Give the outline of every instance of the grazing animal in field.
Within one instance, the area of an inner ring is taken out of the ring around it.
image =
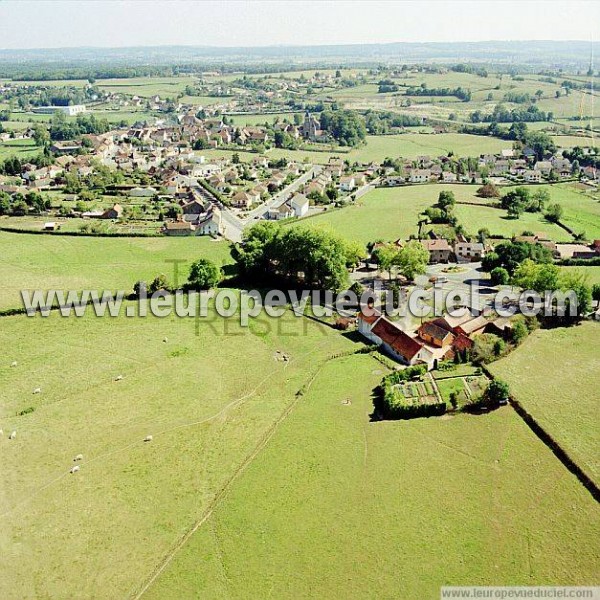
[[[151,435],[147,435],[144,439],[143,441],[146,442],[151,442],[153,440],[153,436]]]
[[[18,365],[17,361],[13,361],[11,364],[11,367],[16,367]]]
[[[118,375],[115,379],[115,381],[119,381],[123,380],[123,376],[122,375]]]
[[[16,430],[14,431],[12,431],[9,437],[10,441],[11,440],[15,439],[17,434]]]
[[[74,461],[75,462],[83,460],[83,455],[81,454],[79,454],[75,456]]]
[[[78,464],[70,469],[70,473],[72,474],[78,472],[80,470],[80,466]]]
[[[33,390],[33,394],[37,394],[41,393],[41,388],[38,387]]]
[[[166,336],[163,340],[164,343],[167,343],[168,342],[168,338]]]

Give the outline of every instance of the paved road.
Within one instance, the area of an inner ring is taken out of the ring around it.
[[[270,199],[248,213],[243,220],[245,225],[263,217],[271,208],[277,208],[287,201],[291,195],[308,182],[312,178],[317,176],[322,170],[322,166],[315,165],[303,175],[296,179],[292,183],[276,194]]]
[[[242,238],[243,230],[263,217],[272,208],[277,208],[282,204],[295,192],[311,179],[319,174],[323,168],[316,164],[315,166],[276,194],[270,199],[251,211],[243,218],[241,218],[229,208],[225,207],[221,209],[223,219],[224,231],[224,237],[234,242],[240,242]]]

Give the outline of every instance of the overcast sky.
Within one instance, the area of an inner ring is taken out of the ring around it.
[[[0,0],[0,48],[36,48],[86,46],[186,45],[223,46],[299,45],[415,41],[542,40],[600,40],[600,1],[588,1],[552,0],[508,1],[504,0],[454,1],[315,1],[253,0],[159,1],[56,1]]]

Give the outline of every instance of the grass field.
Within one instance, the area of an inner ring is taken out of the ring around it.
[[[590,285],[600,284],[600,266],[592,266],[590,267],[560,267],[562,271],[568,272],[572,272],[584,275]]]
[[[236,125],[246,125],[253,126],[262,125],[266,122],[269,123],[273,123],[276,118],[281,122],[285,119],[292,123],[294,122],[294,113],[288,113],[259,114],[237,115],[231,115],[227,118]],[[295,113],[298,114],[302,116],[302,113]]]
[[[271,149],[267,155],[275,159],[285,157],[293,160],[302,161],[307,158],[312,162],[318,164],[326,164],[331,156],[337,156],[352,162],[356,161],[362,163],[381,162],[387,157],[397,158],[402,157],[411,159],[421,155],[428,155],[434,157],[441,155],[446,155],[451,151],[458,156],[477,156],[484,153],[493,153],[509,147],[507,143],[496,138],[463,134],[429,134],[412,133],[382,136],[367,136],[365,145],[351,150],[325,151],[295,150]],[[222,150],[204,150],[200,152],[208,157],[232,156],[232,151]],[[247,116],[242,119],[250,124],[264,123],[267,119],[267,115],[259,115],[249,121]],[[241,160],[247,160],[256,155],[240,152]],[[233,116],[234,122],[242,122],[240,116]]]
[[[158,94],[162,98],[171,97],[175,97],[178,93],[183,92],[187,85],[192,85],[197,80],[188,76],[179,76],[177,77],[145,77],[126,79],[108,79],[98,80],[96,84],[101,90],[105,91],[135,95],[144,98],[148,98]]]
[[[362,197],[355,205],[321,214],[293,224],[302,223],[317,226],[329,226],[345,237],[366,243],[377,239],[392,240],[418,233],[419,214],[426,208],[434,204],[442,190],[452,190],[458,202],[486,202],[474,196],[479,186],[473,185],[432,184],[394,188],[379,188]],[[455,213],[468,232],[475,234],[481,228],[487,227],[491,233],[508,237],[521,234],[525,229],[545,233],[557,241],[569,241],[572,237],[560,227],[547,221],[539,214],[524,213],[519,220],[506,219],[506,211],[483,205],[477,206],[456,204]]]
[[[482,417],[469,416],[401,422],[369,423],[371,388],[379,382],[378,363],[363,355],[329,363],[320,372],[307,393],[207,519],[171,561],[146,596],[150,598],[204,597],[209,598],[439,598],[440,585],[580,584],[598,582],[599,523],[597,505],[572,476],[534,436],[509,407]]]
[[[240,469],[299,390],[330,354],[352,349],[354,345],[332,329],[289,316],[274,323],[265,318],[244,331],[233,321],[200,321],[172,318],[83,318],[61,319],[55,312],[49,318],[4,317],[0,331],[0,344],[8,351],[0,367],[0,388],[3,398],[0,423],[5,432],[17,430],[16,440],[0,437],[3,468],[0,499],[0,595],[5,599],[36,597],[42,588],[47,597],[110,598],[130,596],[181,535],[208,509],[220,490]],[[84,454],[80,473],[69,475],[75,454]],[[288,353],[290,362],[275,361],[276,350]],[[151,445],[141,442],[148,433],[155,437]],[[23,417],[15,414],[31,407],[36,409]],[[11,360],[18,360],[18,368],[9,367]],[[39,385],[43,393],[30,394]]]
[[[600,324],[587,322],[577,327],[562,329],[536,331],[522,346],[505,358],[489,366],[492,372],[509,383],[512,391],[516,397],[542,426],[546,429],[596,483],[600,483],[600,445],[598,437],[598,413],[599,409],[598,378],[600,371],[600,358],[597,347],[600,331]]]
[[[131,234],[140,233],[159,235],[161,223],[155,220],[124,222],[115,222],[103,219],[66,218],[53,218],[53,221],[60,225],[60,232],[80,232],[83,225],[99,227],[101,231],[112,234],[117,233]],[[6,225],[12,228],[28,231],[41,231],[48,218],[33,217],[11,217],[0,221],[0,225]],[[105,210],[114,204],[116,197],[92,201],[85,207],[93,210],[97,208]],[[143,204],[137,198],[137,201],[127,202],[128,206]],[[65,205],[73,205],[75,202],[65,202]],[[48,194],[52,197],[55,194]]]
[[[0,279],[2,283],[0,290],[0,309],[22,306],[20,289],[52,289],[73,290],[92,289],[122,289],[128,293],[135,281],[152,278],[163,272],[172,280],[173,265],[166,261],[184,259],[188,264],[200,257],[208,257],[220,265],[232,262],[228,244],[198,237],[184,238],[105,238],[24,234],[0,232]],[[182,265],[182,283],[187,276],[186,265]]]
[[[595,239],[600,238],[600,193],[596,192],[585,192],[571,184],[561,184],[563,185],[544,186],[550,192],[550,202],[557,202],[563,206],[564,212],[561,222],[562,222],[576,232],[585,232],[590,239]]]
[[[523,213],[518,220],[508,218],[505,210],[484,206],[476,206],[456,205],[455,213],[459,220],[466,228],[468,232],[475,233],[481,228],[487,228],[492,235],[499,235],[505,237],[522,234],[523,231],[532,231],[536,233],[543,233],[553,240],[559,242],[566,242],[571,240],[572,236],[556,224],[548,222],[541,213]]]
[[[556,135],[552,137],[556,145],[560,148],[571,148],[577,146],[585,147],[588,146],[592,147],[600,144],[597,137],[595,138],[580,136],[574,136]]]
[[[341,209],[329,211],[308,219],[293,222],[290,226],[305,225],[320,227],[329,227],[345,238],[365,243],[379,239],[392,240],[400,238],[407,238],[410,234],[417,233],[418,216],[422,211],[433,203],[442,187],[435,186],[413,186],[400,189],[376,189],[364,196],[354,205]]]
[[[20,139],[16,140],[11,140],[0,143],[0,161],[12,156],[16,156],[21,159],[29,158],[39,153],[40,149],[36,146],[34,141],[30,139]]]
[[[401,135],[379,136],[367,136],[367,144],[363,147],[350,151],[350,159],[361,162],[382,161],[387,157],[396,157],[414,158],[421,155],[429,155],[433,157],[440,155],[447,155],[451,150],[457,156],[475,156],[486,153],[495,153],[510,147],[510,143],[491,137],[449,133],[445,134],[427,134],[410,133]]]

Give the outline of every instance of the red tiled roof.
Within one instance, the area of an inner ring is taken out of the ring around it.
[[[429,251],[451,251],[452,249],[447,240],[443,239],[436,239],[432,240],[421,240],[422,245]]]
[[[462,334],[460,334],[453,340],[452,348],[456,351],[463,351],[469,349],[473,346],[473,341],[469,338]]]
[[[448,335],[453,335],[446,328],[442,327],[434,322],[424,322],[419,328],[419,335],[424,334],[441,341],[445,340]]]
[[[357,318],[369,324],[373,324],[374,323],[381,317],[381,313],[378,312],[373,310],[371,314],[366,314],[362,311],[358,313]]]
[[[487,325],[487,321],[484,317],[480,316],[472,319],[456,328],[467,335],[471,335],[470,334],[481,329]]]
[[[372,329],[373,334],[380,338],[380,339],[408,361],[410,361],[423,347],[423,345],[409,336],[396,325],[383,316]]]

